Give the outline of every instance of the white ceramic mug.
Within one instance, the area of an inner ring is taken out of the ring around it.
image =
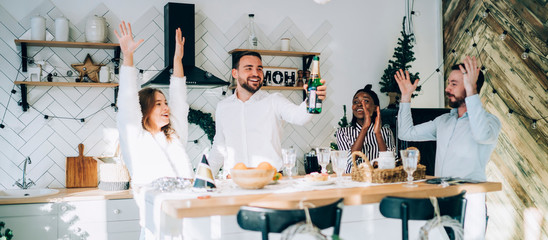
[[[289,51],[290,49],[290,39],[288,38],[282,38],[281,41],[281,51]]]
[[[389,151],[385,151],[383,152],[379,152],[379,158],[376,159],[371,161],[372,166],[376,161],[378,164],[378,168],[381,169],[391,169],[395,168],[395,158],[393,152]]]

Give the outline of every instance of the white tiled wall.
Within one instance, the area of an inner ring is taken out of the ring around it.
[[[27,167],[28,177],[42,187],[65,187],[65,159],[69,156],[77,156],[77,144],[84,143],[86,156],[108,156],[114,153],[117,141],[116,123],[116,113],[109,105],[115,100],[112,88],[58,87],[28,87],[28,101],[32,107],[25,113],[17,103],[21,100],[19,87],[12,84],[14,80],[22,81],[28,77],[20,71],[20,48],[15,46],[14,39],[30,39],[30,17],[39,14],[47,18],[47,40],[54,40],[53,19],[63,14],[51,1],[45,0],[21,19],[14,19],[6,9],[0,7],[0,115],[7,108],[5,117],[1,115],[6,127],[0,130],[0,188],[13,188],[13,183],[22,177],[23,160],[29,155],[33,162]],[[196,19],[196,64],[224,80],[230,80],[231,57],[227,52],[235,48],[246,47],[247,31],[247,16],[242,16],[229,28],[221,29],[197,8]],[[321,52],[322,59],[328,59],[332,52],[328,47],[331,40],[329,33],[332,27],[328,21],[323,22],[307,37],[289,18],[283,18],[272,32],[265,32],[257,28],[260,49],[279,49],[279,38],[290,37],[292,50]],[[136,67],[146,70],[155,70],[163,68],[163,13],[152,7],[133,23],[135,36],[146,40],[135,53]],[[295,146],[299,151],[298,161],[302,161],[302,154],[315,145],[328,145],[333,138],[336,123],[340,117],[332,115],[333,102],[328,100],[323,104],[324,112],[304,127],[288,125],[284,129],[283,146]],[[91,54],[94,62],[108,64],[113,55],[113,50],[106,50],[71,48],[28,47],[28,55],[35,60],[46,60],[45,71],[56,72],[63,76],[71,69],[70,64],[82,62],[87,54]],[[192,108],[213,114],[217,103],[225,97],[221,93],[227,89],[216,88],[212,89],[189,89],[188,100]],[[189,128],[189,140],[200,139],[197,144],[189,143],[187,149],[192,161],[198,161],[201,153],[210,143],[200,128],[194,125]],[[109,26],[109,42],[117,41],[112,32],[121,20],[102,3],[86,14],[105,16]],[[263,56],[263,65],[301,68],[301,58]],[[83,21],[69,23],[71,41],[84,41],[85,17]],[[285,96],[296,103],[302,102],[302,93],[298,91],[281,91]],[[322,77],[333,80],[330,74],[331,64],[328,60],[321,62]],[[73,118],[86,118],[84,123],[72,119],[44,118],[43,114]],[[74,81],[74,77],[56,77],[53,81]],[[12,87],[17,90],[17,94],[11,94]]]

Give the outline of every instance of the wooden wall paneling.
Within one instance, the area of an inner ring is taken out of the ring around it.
[[[545,56],[548,54],[548,47],[546,44],[546,40],[548,40],[547,27],[544,27],[544,31],[535,31],[531,24],[523,19],[509,4],[508,2],[501,0],[484,0],[485,6],[490,9],[491,12],[486,20],[491,20],[490,23],[497,22],[501,28],[500,33],[504,30],[508,31],[509,35],[516,39],[519,44],[523,46],[527,44],[531,49],[533,51],[539,52]]]
[[[543,214],[548,215],[548,174],[548,119],[538,120],[536,129],[531,129],[532,119],[539,119],[548,116],[548,59],[543,58],[548,54],[548,0],[466,0],[462,1],[445,0],[441,3],[443,8],[444,40],[444,69],[447,76],[452,65],[462,60],[465,55],[479,56],[480,64],[487,68],[485,74],[487,79],[481,94],[485,109],[498,117],[503,125],[498,143],[487,167],[488,180],[503,181],[503,191],[487,195],[490,219],[486,239],[523,239],[525,231],[523,212],[529,207],[538,208]],[[548,222],[545,218],[541,231],[541,238],[548,239]],[[520,57],[527,46],[532,52],[526,60]],[[504,30],[508,31],[508,37],[503,41],[498,37]],[[491,10],[487,18],[482,18],[481,13],[487,8]],[[471,37],[463,32],[467,27],[475,34]],[[475,39],[479,53],[470,48]],[[455,49],[458,56],[453,56],[450,49]],[[510,109],[514,110],[516,114],[508,115]]]
[[[512,38],[508,38],[503,41],[497,38],[498,32],[493,32],[491,26],[496,25],[494,22],[488,21],[489,28],[484,31],[488,38],[492,38],[496,40],[490,42],[484,49],[494,59],[496,64],[506,65],[502,70],[508,70],[520,76],[522,85],[516,87],[523,88],[524,94],[529,94],[523,96],[530,96],[539,101],[531,101],[531,99],[525,101],[521,101],[520,105],[529,102],[534,108],[525,109],[529,117],[536,118],[540,118],[540,114],[544,116],[548,115],[548,110],[545,103],[548,101],[548,94],[546,94],[546,89],[548,89],[548,78],[540,68],[538,64],[530,59],[525,60],[520,57],[522,51]]]
[[[489,58],[485,59],[484,65],[488,66],[488,74],[492,73],[490,69],[499,71],[492,74],[500,73],[501,73],[498,77],[488,79],[496,86],[497,91],[504,91],[511,95],[504,99],[510,99],[508,103],[513,110],[532,118],[541,118],[540,114],[548,114],[548,110],[544,104],[542,99],[547,97],[531,92],[530,88],[524,88],[531,82],[535,82],[533,78],[521,75],[522,71],[520,71],[514,63],[520,61],[514,56],[508,56],[500,53],[500,51],[505,51],[504,45],[494,43],[485,46],[484,51],[488,53]],[[529,96],[533,96],[533,100],[539,100],[533,102]]]
[[[539,35],[544,39],[548,38],[548,30],[544,24],[548,24],[548,1],[544,0],[542,4],[541,1],[529,0],[505,0],[509,2],[516,13],[524,19],[526,23],[529,23]]]
[[[444,53],[450,48],[451,43],[457,34],[462,34],[465,28],[468,28],[467,22],[471,22],[468,18],[475,16],[480,8],[479,1],[462,0],[460,1],[455,1],[458,3],[454,4],[452,3],[448,9],[447,14],[443,14],[443,19],[444,31],[443,29]]]
[[[486,234],[486,239],[521,239],[523,235],[523,228],[522,224],[517,224],[522,222],[524,206],[521,196],[528,195],[518,182],[513,174],[504,165],[505,161],[503,159],[507,156],[501,156],[495,151],[491,156],[491,162],[488,164],[487,173],[488,178],[502,183],[502,191],[491,194],[487,194],[486,198],[487,206],[487,211],[489,218]]]
[[[522,109],[522,104],[514,98],[511,91],[506,88],[508,87],[505,83],[510,80],[502,80],[508,77],[502,73],[504,72],[488,54],[482,54],[481,59],[484,64],[489,67],[488,71],[486,72],[485,76],[490,87],[496,89],[497,93],[495,96],[499,96],[500,98],[504,99],[504,103],[514,110],[517,111],[522,111],[526,112]],[[528,126],[525,130],[529,132],[538,144],[540,144],[546,147],[545,149],[548,149],[548,147],[546,139],[548,139],[548,135],[540,130],[548,128],[539,127],[535,129],[530,128],[532,121],[528,119],[523,119],[521,125]],[[492,95],[492,89],[482,89],[482,95],[486,95],[488,96]],[[508,109],[506,109],[504,113],[508,113]],[[537,123],[539,125],[543,123],[542,121]],[[502,116],[506,116],[503,113]]]

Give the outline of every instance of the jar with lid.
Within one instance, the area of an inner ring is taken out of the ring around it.
[[[86,23],[85,34],[87,43],[88,42],[102,43],[106,41],[107,30],[106,21],[104,17],[100,17],[100,16],[95,15],[93,16],[88,18]]]

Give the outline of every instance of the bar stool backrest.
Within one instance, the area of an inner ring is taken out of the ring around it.
[[[408,240],[408,220],[428,220],[434,218],[434,208],[429,198],[413,198],[391,197],[389,196],[382,199],[380,203],[380,211],[383,216],[390,218],[402,219],[402,240]],[[441,216],[447,215],[463,224],[466,210],[466,200],[464,197],[466,191],[462,191],[461,193],[453,196],[437,198]],[[451,228],[445,228],[451,238],[453,239]]]
[[[268,240],[268,233],[280,233],[288,227],[298,222],[305,221],[306,217],[303,209],[275,209],[247,206],[242,206],[237,215],[237,222],[242,229],[254,231],[262,231],[262,240]],[[342,214],[343,203],[343,198],[342,198],[330,204],[314,208],[308,208],[313,225],[321,229],[325,229],[330,227],[334,227],[333,236],[338,236],[340,231],[340,226]]]

